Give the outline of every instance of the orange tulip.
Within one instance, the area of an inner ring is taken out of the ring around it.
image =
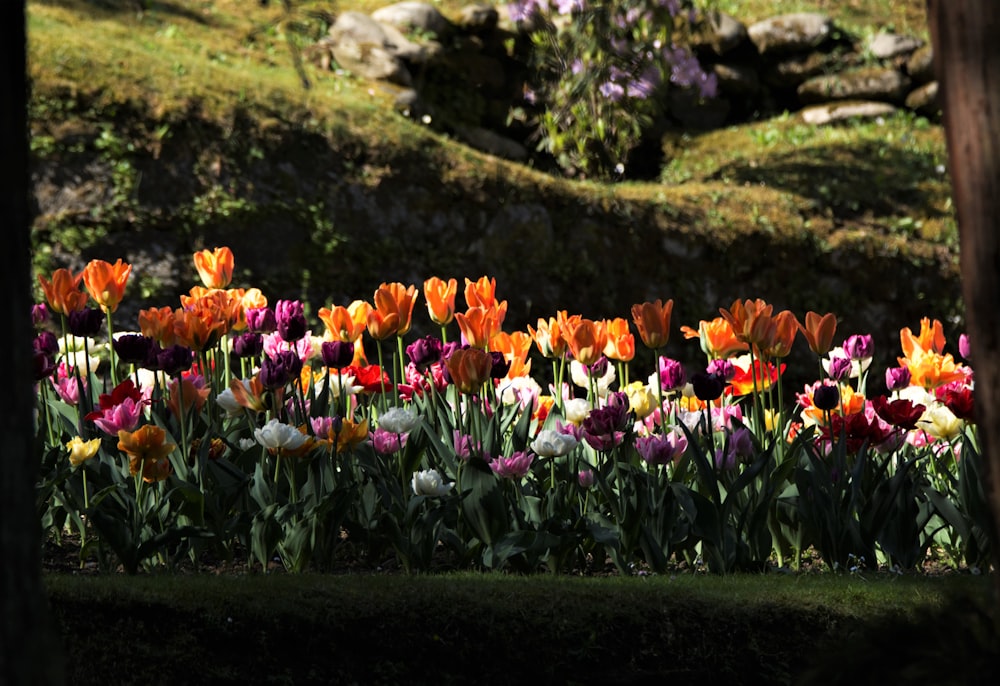
[[[229,332],[242,317],[245,324],[245,316],[242,305],[242,295],[218,289],[210,290],[194,286],[191,290],[192,296],[182,296],[181,299],[184,309],[197,315],[207,322],[218,322],[221,336]]]
[[[196,351],[202,351],[212,346],[224,335],[227,323],[224,319],[218,319],[210,312],[200,313],[179,308],[174,312],[173,323],[173,331],[175,342]]]
[[[368,420],[366,419],[359,422],[355,422],[349,419],[344,419],[340,429],[336,436],[337,454],[350,449],[367,439],[369,432]]]
[[[371,305],[365,301],[355,300],[348,307],[336,306],[329,308],[321,308],[317,314],[327,327],[326,336],[329,340],[339,340],[345,343],[355,343],[366,329],[368,315],[372,309]]]
[[[615,318],[604,323],[609,338],[603,352],[606,357],[613,360],[625,362],[631,361],[635,354],[635,336],[630,332],[628,322],[622,318]]]
[[[565,355],[567,347],[559,317],[550,317],[547,321],[539,318],[537,322],[539,328],[535,329],[529,325],[528,330],[541,354],[546,358],[559,359]]]
[[[789,310],[784,310],[772,318],[774,332],[768,345],[761,349],[763,356],[771,358],[783,358],[789,356],[796,335],[800,327],[797,317]]]
[[[741,301],[736,299],[729,309],[720,308],[719,312],[729,323],[737,340],[754,345],[765,342],[770,332],[770,319],[773,307],[761,299]]]
[[[122,430],[118,432],[119,441],[117,448],[128,455],[129,460],[130,472],[134,477],[143,469],[144,480],[146,477],[146,462],[153,463],[152,471],[162,474],[162,463],[177,446],[166,442],[166,435],[163,429],[151,424],[147,424],[132,432]]]
[[[182,410],[185,417],[191,416],[191,412],[200,412],[204,405],[210,393],[210,387],[203,385],[199,386],[189,376],[181,379],[172,379],[169,383],[169,397],[167,401],[167,406],[175,417],[180,417]]]
[[[488,310],[497,304],[495,294],[496,281],[485,276],[474,282],[467,278],[465,280],[465,286],[464,295],[466,302],[467,308],[480,307]]]
[[[114,312],[123,298],[126,285],[133,267],[119,259],[113,265],[103,260],[91,260],[82,272],[84,284],[92,299],[106,312]]]
[[[79,288],[83,277],[82,273],[75,276],[67,269],[61,268],[53,272],[51,281],[46,280],[42,275],[37,275],[48,305],[53,311],[63,315],[83,310],[86,306],[88,301],[88,295]]]
[[[174,310],[166,305],[165,307],[140,310],[138,317],[139,325],[141,333],[154,339],[162,346],[166,347],[174,344],[176,340],[174,329]]]
[[[649,302],[633,305],[631,311],[633,320],[639,332],[641,340],[646,347],[656,350],[666,345],[669,339],[669,333],[673,304],[673,300],[667,300],[665,303],[658,299],[653,302]]]
[[[932,350],[926,350],[915,348],[910,356],[898,358],[900,365],[905,366],[910,370],[911,376],[910,384],[922,387],[926,390],[931,391],[943,385],[957,381],[965,381],[970,373],[968,368],[956,363],[951,354],[943,355]]]
[[[400,327],[400,317],[398,311],[395,311],[393,304],[393,309],[387,311],[386,309],[377,307],[368,312],[367,319],[367,329],[371,337],[375,340],[380,341],[388,338],[399,333]],[[386,303],[383,300],[383,307]]]
[[[582,318],[580,321],[570,326],[567,332],[566,338],[568,349],[573,358],[582,364],[589,366],[597,362],[600,358],[607,343],[608,334],[604,323]]]
[[[248,380],[246,384],[239,379],[234,378],[230,380],[230,389],[236,402],[241,406],[255,412],[264,412],[267,408],[264,398],[266,390],[262,382],[260,381],[259,376],[255,375]]]
[[[423,288],[429,316],[433,321],[441,326],[445,326],[453,320],[455,312],[455,301],[457,293],[457,279],[451,278],[446,282],[437,277],[431,277],[424,282]]]
[[[511,379],[530,375],[531,361],[527,359],[532,343],[532,337],[527,333],[522,331],[514,332],[509,334],[501,331],[491,338],[489,345],[489,349],[494,352],[501,352],[511,365],[506,377]]]
[[[915,336],[909,327],[900,330],[900,336],[901,346],[905,357],[909,358],[917,348],[923,351],[932,351],[939,354],[943,353],[945,345],[945,340],[942,323],[938,320],[934,320],[933,325],[928,317],[921,320],[921,328],[919,336]]]
[[[485,383],[490,380],[493,362],[491,353],[483,349],[475,347],[457,349],[451,353],[445,361],[446,367],[457,390],[462,393],[471,394],[481,391]]]
[[[399,321],[397,335],[402,336],[409,332],[412,322],[412,313],[418,294],[415,285],[406,286],[400,283],[383,283],[376,291],[374,297],[375,308],[386,315],[396,311]]]
[[[688,326],[682,326],[681,330],[686,339],[696,338],[700,340],[701,350],[711,359],[726,359],[738,353],[748,351],[749,345],[736,339],[732,327],[726,319],[720,316],[709,321],[701,320],[697,331]]]
[[[193,257],[195,266],[202,281],[206,287],[214,289],[223,289],[229,286],[232,280],[234,265],[234,255],[229,247],[218,247],[213,250],[204,250],[194,253]]]
[[[455,319],[467,343],[474,348],[486,349],[489,345],[492,338],[500,332],[500,318],[496,310],[479,307],[471,307],[464,313],[455,313]]]
[[[837,323],[836,316],[833,312],[821,316],[817,312],[810,311],[806,313],[804,326],[801,322],[799,327],[811,350],[816,354],[820,356],[826,355],[832,347]]]

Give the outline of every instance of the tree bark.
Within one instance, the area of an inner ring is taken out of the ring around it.
[[[975,398],[980,445],[984,459],[987,491],[993,510],[991,540],[994,563],[1000,554],[997,535],[1000,530],[1000,137],[1000,4],[994,0],[928,0],[928,14],[945,125],[951,180],[960,233],[962,286],[975,380]],[[994,574],[994,585],[1000,610],[1000,574]]]
[[[4,227],[4,249],[0,251],[0,291],[6,299],[5,332],[0,337],[0,358],[4,364],[5,387],[0,396],[0,549],[0,675],[0,684],[46,684],[62,682],[60,662],[52,649],[55,637],[49,622],[48,604],[41,582],[40,545],[40,525],[34,498],[38,459],[33,444],[33,400],[31,296],[30,275],[30,186],[28,160],[25,0],[5,0],[0,3],[0,181],[0,226]]]

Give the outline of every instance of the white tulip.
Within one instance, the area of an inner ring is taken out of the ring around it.
[[[378,417],[378,427],[388,432],[396,434],[407,434],[419,425],[420,419],[419,415],[408,409],[400,407],[393,407]]]
[[[276,419],[271,419],[262,427],[255,430],[254,435],[258,443],[269,450],[283,449],[288,450],[294,450],[302,446],[308,438],[295,427],[281,422]]]
[[[411,484],[414,494],[420,496],[426,496],[437,497],[446,495],[454,485],[453,483],[444,483],[440,474],[434,469],[417,471],[413,473]]]
[[[539,457],[549,457],[564,456],[573,450],[579,443],[574,436],[556,431],[551,429],[542,429],[531,444],[531,448]]]

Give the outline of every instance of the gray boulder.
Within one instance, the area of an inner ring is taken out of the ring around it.
[[[915,83],[922,84],[929,82],[935,79],[933,48],[929,45],[925,45],[914,52],[908,59],[905,67],[907,73]]]
[[[808,107],[800,111],[800,116],[805,123],[820,125],[836,123],[860,118],[871,119],[890,115],[897,111],[896,107],[884,102],[860,101],[845,101],[847,102],[830,103]]]
[[[725,12],[710,12],[706,17],[708,30],[707,35],[702,36],[702,40],[715,54],[722,56],[734,51],[746,45],[749,39],[746,26],[737,19]]]
[[[868,50],[873,56],[879,59],[890,59],[910,54],[924,45],[924,41],[914,36],[897,34],[888,32],[879,32],[869,41]]]
[[[412,85],[412,77],[406,66],[406,62],[421,63],[427,59],[428,48],[409,41],[394,27],[382,24],[364,13],[353,11],[341,13],[328,33],[332,54],[337,63],[346,70],[362,78],[376,80],[383,80],[405,86]]]
[[[908,90],[909,82],[908,77],[893,69],[871,68],[861,68],[834,74],[814,77],[801,84],[796,91],[802,104],[812,104],[836,100],[875,100],[895,103],[902,102]]]
[[[451,22],[432,4],[415,0],[408,0],[380,8],[371,13],[371,18],[378,22],[392,26],[404,32],[413,31],[439,39],[445,37],[453,28]]]
[[[803,12],[779,15],[757,22],[749,26],[747,30],[749,37],[761,55],[785,54],[812,49],[824,43],[831,35],[833,28],[833,22],[826,14]]]
[[[906,107],[913,110],[919,114],[929,117],[938,117],[941,113],[941,104],[939,98],[939,89],[937,81],[931,81],[915,89],[908,94],[905,101]]]

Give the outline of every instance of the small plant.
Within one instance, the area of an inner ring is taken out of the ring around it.
[[[689,3],[676,0],[629,0],[613,3],[578,0],[523,0],[506,5],[510,16],[527,32],[531,41],[530,57],[532,78],[526,97],[526,107],[535,113],[540,149],[552,155],[567,174],[581,177],[620,178],[626,171],[630,155],[666,113],[667,89],[685,89],[697,98],[713,97],[717,86],[713,75],[706,74],[686,45],[696,19]]]

